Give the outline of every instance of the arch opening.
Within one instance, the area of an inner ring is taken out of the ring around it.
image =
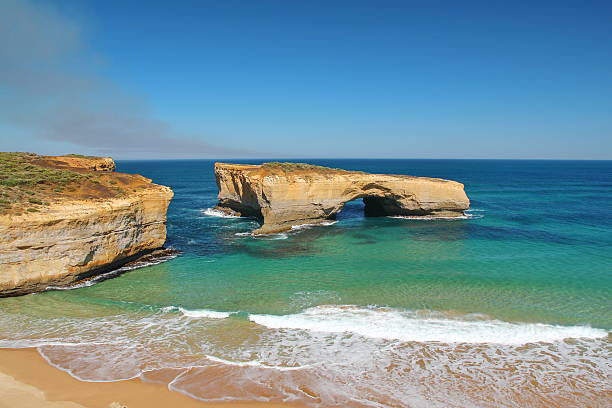
[[[343,203],[341,207],[337,211],[330,215],[330,219],[339,220],[344,219],[368,217],[382,217],[386,216],[403,214],[407,211],[401,207],[395,199],[387,197],[372,195],[362,195],[354,198]]]
[[[330,219],[337,220],[343,220],[363,218],[365,214],[365,204],[361,198],[355,198],[355,199],[345,202],[338,211],[331,215]]]

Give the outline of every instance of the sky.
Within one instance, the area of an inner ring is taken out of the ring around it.
[[[75,153],[113,156],[118,159],[163,158],[357,158],[612,159],[612,1],[436,1],[324,1],[272,0],[174,1],[0,0],[0,150],[54,154]]]

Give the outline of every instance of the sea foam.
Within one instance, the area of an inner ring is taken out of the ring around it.
[[[224,319],[230,316],[234,312],[224,312],[206,309],[201,309],[191,310],[180,307],[178,309],[184,316],[196,318]]]
[[[427,342],[460,343],[522,344],[538,342],[551,342],[571,338],[599,338],[608,336],[605,330],[583,326],[561,326],[538,323],[513,323],[496,320],[469,320],[465,318],[452,318],[430,313],[424,316],[418,312],[376,307],[366,308],[348,305],[346,306],[319,306],[308,309],[301,313],[280,316],[274,315],[253,314],[248,317],[253,322],[272,329],[297,329],[327,333],[349,332],[372,338],[391,340]]]
[[[477,215],[468,213],[461,216],[454,217],[436,216],[390,216],[387,218],[402,219],[412,220],[429,221],[452,221],[461,220],[476,219],[483,218],[483,215]]]
[[[50,364],[83,381],[114,381],[140,377],[163,378],[169,388],[198,399],[216,401],[246,398],[262,401],[293,401],[312,406],[401,407],[493,406],[482,403],[481,396],[501,407],[518,406],[513,390],[532,386],[523,379],[528,378],[547,385],[533,405],[559,397],[573,406],[600,406],[609,390],[609,357],[611,349],[604,330],[581,326],[567,327],[544,324],[502,322],[485,315],[409,310],[388,307],[345,305],[323,305],[309,308],[291,315],[250,314],[251,325],[241,319],[227,319],[233,312],[165,306],[140,307],[131,312],[90,318],[79,316],[51,319],[26,316],[19,313],[0,315],[0,327],[4,327],[0,347],[35,347]],[[219,337],[220,328],[231,331],[230,341]],[[573,381],[577,381],[587,391],[576,395]],[[456,378],[462,378],[462,389],[456,389]]]
[[[209,355],[206,355],[205,358],[212,362],[227,365],[241,367],[253,367],[273,369],[281,371],[288,371],[299,370],[310,367],[310,365],[304,366],[277,366],[265,364],[258,360],[244,361],[234,361],[221,358]]]
[[[233,215],[228,214],[222,211],[218,210],[214,208],[207,208],[204,210],[202,210],[202,213],[208,216],[214,217],[227,218],[240,218],[239,216]]]
[[[297,225],[295,225],[291,226],[291,230],[294,231],[298,231],[313,228],[311,227],[326,226],[330,226],[335,224],[339,221],[331,220],[333,221],[325,221],[318,223],[308,223]]]

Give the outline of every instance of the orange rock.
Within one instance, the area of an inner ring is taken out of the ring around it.
[[[166,211],[174,193],[169,187],[154,184],[143,176],[112,173],[105,177],[113,177],[111,181],[126,188],[119,194],[109,194],[110,189],[99,183],[89,183],[100,188],[85,191],[82,185],[74,193],[57,193],[46,205],[38,207],[37,212],[8,212],[0,215],[0,296],[18,295],[43,290],[47,287],[65,285],[115,268],[163,246],[166,239]],[[65,156],[58,156],[52,160],[65,162],[69,167],[86,166],[88,170],[107,171],[115,166],[111,158],[96,159]],[[56,162],[53,167],[61,167]]]
[[[324,222],[335,217],[347,202],[360,198],[364,198],[366,215],[373,216],[395,215],[421,217],[456,217],[463,216],[470,203],[461,183],[449,180],[401,175],[374,174],[293,163],[274,163],[259,165],[250,165],[215,163],[215,173],[219,192],[217,209],[233,215],[253,216],[261,220],[261,227],[253,232],[260,234],[282,232],[298,225]]]

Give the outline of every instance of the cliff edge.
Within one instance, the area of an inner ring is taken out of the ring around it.
[[[215,163],[215,174],[219,192],[217,209],[231,215],[250,216],[259,219],[262,225],[253,233],[262,234],[286,231],[297,225],[323,222],[334,218],[347,202],[360,198],[365,202],[365,216],[385,216],[392,215],[422,217],[462,217],[470,204],[462,183],[449,180],[401,175],[374,174],[315,166],[301,163],[267,163],[260,165],[251,165]]]
[[[43,290],[50,286],[63,286],[118,267],[163,246],[166,239],[166,211],[173,194],[170,188],[152,183],[150,179],[137,175],[116,173],[113,159],[73,155],[65,156],[42,156],[25,153],[0,153],[0,296],[19,295]]]

